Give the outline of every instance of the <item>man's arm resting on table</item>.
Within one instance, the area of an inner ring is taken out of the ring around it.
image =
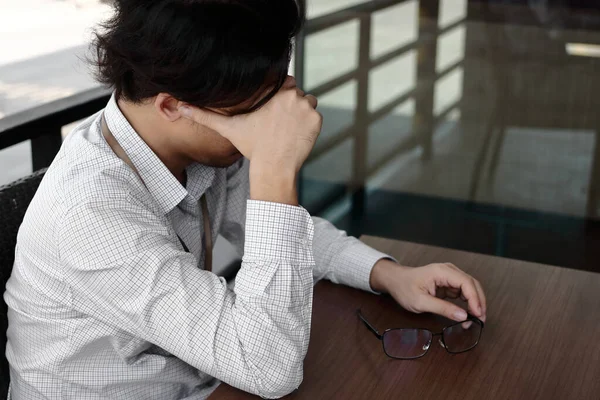
[[[65,267],[65,278],[71,288],[73,306],[79,311],[157,345],[198,369],[238,388],[268,398],[278,398],[297,388],[303,379],[303,362],[308,346],[312,301],[312,275],[314,263],[312,253],[313,224],[307,212],[299,207],[259,201],[248,201],[245,255],[234,292],[229,291],[224,280],[209,272],[198,269],[196,257],[177,248],[177,240],[167,223],[149,212],[133,198],[126,198],[116,208],[114,203],[100,201],[73,208],[65,217],[58,238]]]
[[[372,285],[378,282],[371,279],[375,265],[385,259],[393,260],[390,256],[376,250],[365,244],[356,238],[347,236],[346,232],[339,230],[329,222],[321,218],[313,217],[315,229],[313,244],[315,263],[315,269],[314,276],[315,280],[326,279],[336,283],[372,292],[381,292],[381,288]]]
[[[482,286],[477,280],[450,263],[438,263],[416,268],[401,265],[390,257],[345,234],[323,219],[313,217],[315,228],[314,242],[315,272],[315,279],[326,279],[353,287],[378,293],[388,293],[404,308],[415,313],[432,312],[457,321],[464,321],[467,317],[466,311],[453,303],[443,300],[445,298],[461,298],[468,302],[468,311],[485,321],[486,317],[486,299]]]

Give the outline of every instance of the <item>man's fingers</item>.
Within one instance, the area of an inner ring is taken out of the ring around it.
[[[475,286],[482,309],[481,310],[482,315],[481,316],[485,317],[487,309],[487,306],[485,294],[481,285],[479,281],[473,278],[472,278],[474,282]],[[454,270],[466,275],[470,277],[470,276],[453,264],[451,263],[445,263],[447,266]],[[460,296],[465,300],[464,296]]]
[[[482,310],[482,314],[481,316],[484,321],[487,313],[487,303],[485,295],[482,287],[479,281],[475,279],[474,278],[475,285],[481,302]]]
[[[468,302],[469,308],[476,316],[480,317],[483,315],[482,308],[482,302],[479,296],[479,293],[476,287],[475,280],[467,274],[459,270],[456,270],[447,266],[444,266],[441,278],[442,281],[446,281],[447,285],[454,288],[460,289],[462,295],[466,300]]]
[[[307,95],[306,94],[305,99],[307,99],[309,103],[312,107],[312,108],[316,109],[317,105],[318,105],[318,101],[316,97],[311,95]]]
[[[308,101],[312,108],[316,109],[317,105],[318,105],[318,101],[316,97],[312,95],[308,94],[308,95],[302,90],[301,89],[296,87],[295,89],[299,97],[303,97]]]
[[[292,76],[288,75],[284,82],[282,86],[283,89],[290,89],[296,86],[297,84],[296,79]]]
[[[419,303],[420,306],[418,311],[423,312],[431,312],[436,314],[441,315],[449,319],[460,322],[467,320],[467,312],[463,309],[449,302],[430,295],[423,294],[423,297]]]
[[[436,297],[441,298],[441,299],[448,298],[455,299],[460,297],[461,293],[459,289],[457,289],[449,287],[437,287],[436,290]]]
[[[463,271],[457,267],[457,266],[452,263],[445,263],[445,265],[457,271],[465,273],[463,272],[465,271]]]
[[[464,323],[463,321],[461,325],[464,330],[466,330],[470,329],[473,324],[473,322],[471,321],[465,321]]]
[[[297,84],[295,78],[291,76],[288,76],[282,86],[282,89],[295,89],[299,97],[303,97],[307,99],[313,108],[316,108],[318,103],[317,98],[311,95],[306,95],[306,93],[301,89],[296,86]]]

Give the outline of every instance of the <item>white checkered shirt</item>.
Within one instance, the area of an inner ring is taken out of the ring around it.
[[[281,397],[300,386],[310,333],[313,280],[322,278],[370,291],[369,276],[374,262],[386,256],[345,235],[323,219],[311,218],[302,207],[249,200],[248,162],[241,161],[228,168],[216,168],[195,164],[187,168],[187,187],[182,186],[127,122],[113,98],[104,110],[108,126],[141,175],[142,179],[111,151],[100,132],[100,112],[86,120],[69,135],[42,182],[19,231],[14,268],[4,296],[9,308],[7,356],[11,367],[11,393],[13,400],[64,399],[206,399],[221,381],[266,398]],[[203,225],[197,202],[204,193],[207,197],[214,240],[219,233],[236,247],[244,259],[233,289],[227,286],[225,279],[203,269]],[[185,252],[177,236],[188,246],[190,253]]]

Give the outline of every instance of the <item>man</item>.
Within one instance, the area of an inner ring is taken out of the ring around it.
[[[303,22],[303,10],[292,0],[117,0],[116,13],[95,39],[99,79],[116,90],[106,109],[81,123],[65,141],[32,202],[19,233],[14,269],[5,296],[9,309],[7,356],[11,366],[11,391],[13,399],[205,399],[221,381],[266,398],[279,398],[301,385],[311,322],[313,279],[324,279],[370,291],[390,293],[404,308],[416,312],[436,312],[458,321],[466,319],[466,311],[435,296],[464,297],[472,314],[486,318],[485,296],[478,282],[449,263],[415,268],[403,267],[318,218],[312,218],[297,204],[296,185],[298,174],[322,127],[316,99],[303,93],[287,75],[292,39]],[[244,259],[233,288],[210,270],[212,244],[218,233],[234,244]]]

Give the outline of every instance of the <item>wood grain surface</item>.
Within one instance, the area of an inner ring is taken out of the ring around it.
[[[412,314],[402,309],[388,296],[379,296],[323,281],[315,286],[311,339],[305,363],[305,376],[300,388],[285,399],[392,399],[413,400],[436,399],[478,400],[535,399],[600,399],[600,274],[591,273],[372,237],[362,237],[364,242],[393,256],[405,265],[417,266],[435,262],[452,262],[481,281],[488,299],[488,318],[479,346],[467,353],[452,355],[435,343],[425,357],[412,361],[394,360],[385,357],[381,344],[358,320],[354,311],[360,307],[367,318],[380,330],[392,327],[418,327],[438,329],[449,321],[440,316]],[[259,399],[222,383],[209,400],[242,399]]]

